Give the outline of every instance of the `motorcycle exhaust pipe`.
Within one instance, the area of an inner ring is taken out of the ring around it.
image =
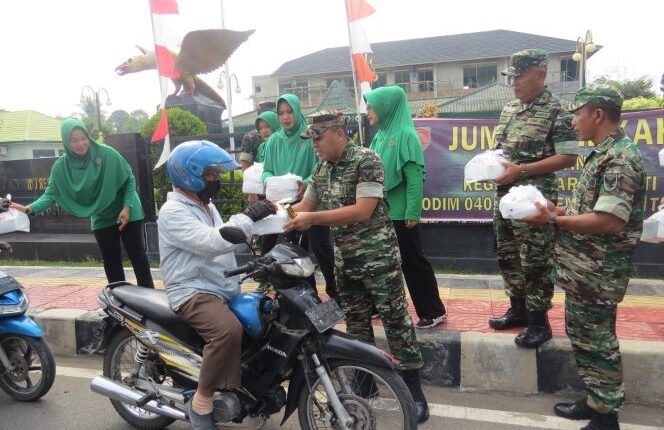
[[[117,401],[137,407],[137,401],[143,397],[144,393],[138,391],[105,377],[99,376],[93,379],[90,386],[92,391],[103,395]],[[187,420],[185,412],[155,400],[152,400],[139,407],[153,413],[175,419],[185,421]]]

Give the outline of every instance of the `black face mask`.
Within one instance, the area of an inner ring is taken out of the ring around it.
[[[205,204],[209,203],[211,199],[217,195],[220,190],[221,186],[220,181],[216,180],[217,181],[205,181],[205,185],[203,189],[197,193],[197,196],[202,199]]]

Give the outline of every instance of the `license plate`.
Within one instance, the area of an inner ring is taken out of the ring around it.
[[[320,334],[331,328],[338,322],[344,319],[345,315],[335,300],[329,300],[329,301],[319,304],[304,312]]]

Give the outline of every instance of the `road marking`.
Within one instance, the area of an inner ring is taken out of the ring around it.
[[[561,430],[578,430],[585,421],[577,421],[560,418],[555,416],[551,416],[528,413],[472,408],[459,406],[436,404],[429,404],[430,415],[440,417],[503,424],[533,428]],[[660,427],[620,423],[623,430],[657,430],[662,428]]]
[[[429,403],[430,415],[445,418],[461,419],[471,421],[496,423],[531,428],[559,430],[578,430],[584,421],[567,420],[559,417],[527,413],[486,409],[440,404]],[[89,379],[102,375],[102,371],[94,369],[57,366],[57,376]],[[621,423],[621,429],[626,430],[662,430],[660,427]]]

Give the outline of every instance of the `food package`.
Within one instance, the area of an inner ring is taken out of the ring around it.
[[[500,199],[499,205],[499,209],[503,218],[508,219],[514,219],[519,220],[528,217],[537,213],[537,208],[534,202],[538,202],[545,206],[547,205],[547,201],[539,190],[534,185],[521,185],[511,187],[508,193]]]
[[[465,165],[464,172],[464,181],[467,183],[482,181],[492,180],[497,178],[504,173],[505,169],[504,165],[501,162],[507,161],[502,156],[503,153],[501,148],[500,150],[486,151],[475,156]]]
[[[269,177],[266,181],[266,198],[271,201],[275,202],[287,200],[295,200],[297,196],[299,188],[298,183],[302,181],[301,177],[290,173],[285,175]]]
[[[30,221],[28,215],[15,209],[11,208],[6,211],[1,213],[0,214],[0,234],[10,233],[17,231],[30,232]]]
[[[660,210],[651,216],[643,222],[643,231],[640,240],[645,242],[656,243],[664,242],[664,207],[660,205]]]
[[[277,205],[278,209],[276,214],[270,215],[263,219],[253,223],[252,233],[258,235],[275,234],[284,232],[284,226],[290,219],[285,209],[281,205]]]
[[[242,192],[248,194],[264,194],[263,182],[262,181],[263,167],[263,163],[255,163],[244,171],[243,176]]]

